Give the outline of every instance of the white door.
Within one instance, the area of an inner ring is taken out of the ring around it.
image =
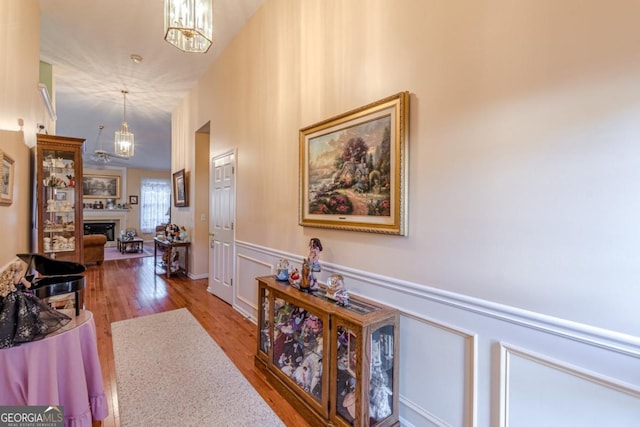
[[[211,168],[211,183],[209,239],[209,276],[208,291],[230,304],[233,304],[234,261],[235,257],[235,234],[234,230],[235,208],[235,152],[230,152],[212,159]]]

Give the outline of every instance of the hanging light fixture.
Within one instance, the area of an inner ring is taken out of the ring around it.
[[[115,154],[127,158],[134,156],[134,133],[129,132],[128,125],[126,121],[126,95],[129,91],[123,90],[121,92],[124,97],[124,106],[123,121],[120,130],[115,132]]]
[[[212,0],[165,0],[165,15],[164,20],[165,40],[179,49],[186,52],[206,53],[212,44]]]

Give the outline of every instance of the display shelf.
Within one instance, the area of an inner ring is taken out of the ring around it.
[[[398,425],[398,389],[399,313],[392,308],[358,297],[351,297],[348,306],[342,306],[327,297],[323,290],[310,295],[277,280],[272,276],[258,277],[258,337],[255,365],[262,370],[270,381],[313,425],[360,426],[388,427]]]
[[[82,211],[82,149],[83,139],[38,134],[37,139],[37,144],[34,150],[34,158],[36,170],[35,221],[33,252],[44,253],[52,258],[83,263],[82,242],[82,233],[76,233],[83,228]]]

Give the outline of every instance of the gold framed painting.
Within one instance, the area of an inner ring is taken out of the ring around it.
[[[95,175],[87,174],[83,176],[83,197],[87,198],[102,199],[120,199],[120,176],[116,175]]]
[[[394,95],[304,128],[299,131],[300,166],[299,224],[305,226],[401,235],[407,235],[407,210],[406,206],[407,184],[409,105],[409,92],[401,92]]]
[[[0,205],[11,205],[13,201],[14,173],[14,160],[5,153],[0,150],[0,165],[1,169],[0,192]]]

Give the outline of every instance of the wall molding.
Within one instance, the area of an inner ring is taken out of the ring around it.
[[[467,427],[475,427],[477,424],[477,408],[478,360],[478,337],[476,333],[424,316],[410,311],[405,310],[401,312],[401,316],[406,317],[463,338],[466,342],[466,350],[468,353],[469,362],[466,368],[465,376],[468,383],[465,391],[466,399],[468,403],[466,408],[468,421]],[[424,410],[418,410],[418,406],[401,395],[400,399],[403,403],[408,402],[407,406],[413,405],[412,409],[430,421],[439,426],[447,426],[448,424]]]
[[[409,399],[401,395],[399,398],[400,403],[409,410],[413,412],[418,416],[431,423],[437,427],[451,427],[450,425],[436,416],[415,403]],[[412,426],[414,425],[405,419],[401,419],[401,426]]]
[[[268,268],[270,273],[266,274],[273,274],[273,265],[262,260],[242,254],[239,254],[236,249],[236,260],[235,264],[237,269],[241,268],[240,267],[241,261],[244,260],[254,264]],[[234,291],[234,295],[235,299],[243,302],[246,306],[251,308],[257,311],[258,307],[255,302],[243,297],[240,292],[240,282],[235,287]],[[238,279],[240,275],[240,272],[236,270],[235,277]],[[250,316],[253,322],[257,324],[257,320]],[[242,313],[247,313],[246,317],[250,317],[249,316],[245,308]],[[235,280],[238,282],[240,280]]]
[[[330,273],[337,272],[348,278],[413,297],[434,302],[481,315],[490,317],[530,329],[558,336],[592,346],[601,348],[628,356],[640,358],[640,337],[633,336],[568,320],[542,314],[443,290],[424,285],[358,270],[344,266],[323,262],[323,271]],[[303,257],[242,241],[236,241],[237,247],[244,248],[262,253],[271,257],[284,258],[302,263]]]
[[[640,388],[636,386],[574,365],[566,362],[506,343],[500,342],[500,370],[499,425],[502,427],[508,427],[509,423],[510,379],[511,357],[516,356],[550,368],[558,371],[615,391],[629,395],[640,400]]]

